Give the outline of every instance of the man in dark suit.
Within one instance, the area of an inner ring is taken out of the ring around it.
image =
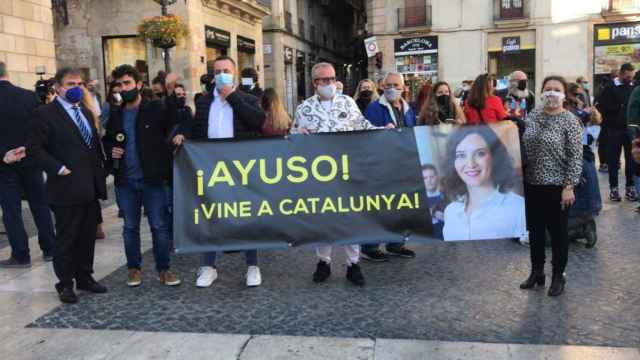
[[[25,149],[29,123],[32,114],[39,104],[35,93],[12,85],[8,80],[5,63],[0,62],[0,155],[4,159],[0,163],[0,204],[2,208],[4,225],[7,232],[12,251],[10,258],[0,262],[0,268],[28,268],[31,264],[31,260],[27,234],[25,230],[22,215],[21,197],[23,192],[28,202],[31,212],[38,231],[39,244],[45,261],[51,261],[53,252],[54,232],[50,209],[45,198],[44,180],[42,170],[34,165],[33,161],[29,158],[22,160],[26,154]]]
[[[47,195],[56,220],[56,233],[54,256],[54,270],[60,282],[55,285],[61,301],[65,303],[76,303],[77,298],[73,288],[75,279],[77,289],[97,293],[105,293],[107,289],[93,279],[92,274],[95,238],[99,208],[98,199],[106,199],[106,187],[104,163],[104,154],[98,134],[89,112],[80,106],[82,95],[82,82],[81,73],[78,69],[62,68],[55,75],[55,87],[58,95],[54,101],[37,109],[34,116],[27,152],[47,173]]]

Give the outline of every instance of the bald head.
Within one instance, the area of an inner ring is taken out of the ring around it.
[[[523,80],[527,80],[527,75],[522,71],[521,71],[517,70],[519,71],[514,71],[514,72],[510,74],[510,80],[514,80],[516,81]]]

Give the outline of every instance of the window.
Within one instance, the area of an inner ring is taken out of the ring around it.
[[[404,0],[404,7],[398,8],[398,22],[399,28],[405,28],[425,26],[431,25],[431,6],[427,4],[427,0]]]
[[[298,22],[299,36],[303,39],[305,39],[305,23],[303,19],[299,17]]]
[[[640,0],[610,0],[610,10],[613,11],[636,10],[640,9]]]
[[[285,14],[285,28],[288,32],[292,32],[293,31],[292,24],[292,15],[290,12],[286,11]]]
[[[523,5],[524,0],[500,0],[500,18],[503,19],[520,18],[524,17],[524,3]]]

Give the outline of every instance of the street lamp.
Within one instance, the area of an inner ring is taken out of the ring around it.
[[[157,3],[161,6],[161,12],[162,16],[166,16],[168,14],[167,9],[168,6],[175,4],[178,0],[152,0]],[[169,48],[164,48],[163,51],[164,56],[165,70],[167,73],[171,72],[170,57]]]

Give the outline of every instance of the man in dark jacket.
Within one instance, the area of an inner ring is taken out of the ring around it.
[[[241,71],[241,90],[244,92],[254,96],[261,100],[264,93],[263,89],[259,85],[258,79],[258,75],[257,71],[253,68],[246,68]]]
[[[25,147],[28,133],[28,129],[33,111],[38,107],[39,102],[35,93],[15,86],[8,81],[6,65],[0,61],[0,154],[4,159],[0,163],[0,203],[3,215],[3,221],[12,251],[10,258],[0,262],[0,268],[30,267],[31,262],[27,234],[25,230],[22,215],[21,196],[24,191],[35,223],[38,230],[39,244],[45,261],[51,261],[53,253],[54,232],[50,209],[46,201],[44,181],[42,170],[36,166],[30,157],[20,161],[19,157],[26,155]],[[9,155],[17,153],[21,156],[12,159]]]
[[[265,113],[260,107],[257,98],[236,89],[234,80],[237,73],[235,61],[228,57],[218,57],[214,63],[215,76],[212,80],[213,91],[200,97],[196,104],[196,112],[193,126],[190,132],[192,139],[221,139],[225,138],[242,139],[257,137],[265,121]],[[217,278],[216,260],[217,254],[213,252],[203,254],[202,264],[197,273],[196,287],[209,287]],[[250,250],[245,252],[247,266],[246,285],[251,287],[260,285],[262,281],[258,261],[257,250]],[[183,139],[174,139],[177,146],[181,145]]]
[[[522,71],[514,71],[509,77],[508,88],[496,91],[496,96],[500,97],[505,105],[509,116],[513,119],[518,119],[523,120],[526,116],[535,106],[535,95],[528,87],[528,81],[526,73]]]
[[[119,65],[112,73],[113,81],[120,85],[123,106],[111,109],[105,136],[103,140],[115,179],[116,198],[119,208],[123,211],[124,221],[123,235],[128,270],[127,285],[132,287],[142,285],[141,264],[140,222],[143,204],[147,216],[152,235],[154,259],[159,278],[164,285],[175,286],[180,284],[178,277],[170,271],[170,233],[166,214],[168,205],[165,188],[170,179],[172,162],[171,153],[167,138],[175,121],[175,104],[170,100],[176,98],[170,94],[165,100],[143,100],[140,92],[143,85],[140,74],[131,65]]]
[[[607,152],[610,193],[610,200],[617,202],[621,201],[618,188],[618,172],[620,165],[620,153],[624,150],[625,161],[626,195],[627,200],[632,201],[637,201],[637,195],[634,186],[634,164],[631,158],[631,138],[628,130],[627,107],[631,94],[634,88],[632,80],[634,75],[634,69],[633,65],[629,63],[625,63],[621,67],[618,77],[607,87],[601,92],[596,102],[597,106],[603,117],[602,127],[607,135]]]
[[[80,106],[83,94],[81,73],[79,69],[62,68],[55,75],[57,98],[49,104],[39,107],[35,113],[27,148],[27,152],[47,174],[46,188],[49,202],[55,216],[56,228],[56,236],[54,244],[54,270],[60,281],[56,286],[61,302],[74,303],[78,300],[73,289],[75,279],[77,289],[102,294],[108,290],[92,278],[97,223],[100,207],[98,199],[106,199],[106,187],[103,150],[90,112]]]

